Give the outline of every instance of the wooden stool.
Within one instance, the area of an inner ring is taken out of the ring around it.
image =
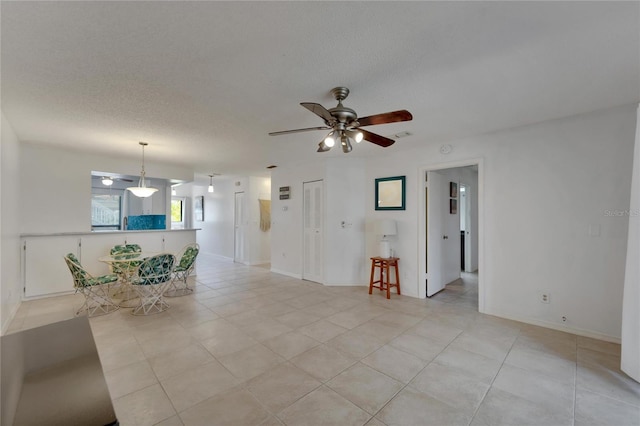
[[[388,258],[372,257],[371,275],[370,280],[369,294],[372,294],[373,287],[378,288],[382,291],[386,290],[387,294],[387,299],[390,299],[390,287],[396,287],[398,295],[401,295],[399,273],[398,264],[399,258],[395,257]],[[389,275],[390,273],[390,267],[395,267],[395,283],[391,283]],[[376,267],[379,271],[379,280],[374,280]]]

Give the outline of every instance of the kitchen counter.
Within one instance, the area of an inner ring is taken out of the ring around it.
[[[100,235],[109,234],[121,234],[144,233],[163,232],[161,233],[172,232],[176,232],[197,231],[202,228],[188,228],[186,229],[163,229],[141,230],[103,230],[83,232],[72,232],[50,233],[27,233],[19,235],[21,238],[32,237],[40,237],[63,236],[76,236],[85,235],[102,234]]]
[[[22,234],[20,255],[23,273],[24,299],[68,293],[74,291],[72,278],[63,257],[69,253],[75,254],[89,273],[96,276],[110,273],[109,266],[99,260],[100,256],[108,255],[112,246],[126,244],[137,244],[146,252],[166,252],[178,255],[186,245],[196,243],[196,228],[175,230],[137,230],[123,231],[111,230],[87,232],[68,232],[44,234]]]

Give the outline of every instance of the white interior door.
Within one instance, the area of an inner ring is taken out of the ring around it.
[[[465,255],[464,263],[466,272],[473,272],[472,259],[472,232],[473,226],[471,218],[472,212],[471,192],[471,187],[464,185],[464,193],[461,192],[461,201],[464,201],[461,207],[461,218],[464,217],[465,226],[464,230],[465,234],[464,247],[464,257]]]
[[[436,172],[430,171],[427,175],[427,190],[426,194],[427,204],[426,208],[427,214],[427,251],[427,275],[426,294],[428,298],[445,288],[446,283],[443,274],[444,253],[446,248],[444,243],[449,236],[444,234],[445,226],[444,220],[449,207],[445,202],[447,193],[446,180],[443,176]]]
[[[244,245],[245,237],[244,238],[245,230],[245,223],[244,200],[244,192],[237,192],[235,195],[234,220],[234,262],[243,263],[245,262],[245,249]]]
[[[323,180],[303,183],[303,210],[304,226],[303,263],[303,279],[320,283],[324,282],[323,281]]]

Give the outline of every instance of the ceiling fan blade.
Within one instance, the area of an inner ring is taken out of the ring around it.
[[[412,115],[409,111],[405,110],[396,111],[380,114],[359,118],[357,120],[360,126],[366,126],[398,122],[409,121],[413,119]]]
[[[328,110],[321,105],[316,103],[303,102],[300,105],[322,118],[325,122],[330,123],[336,120],[335,119]]]
[[[382,147],[388,147],[394,144],[395,140],[373,133],[367,131],[363,129],[358,129],[363,135],[363,139],[373,143]]]
[[[323,127],[317,127],[298,129],[282,131],[274,132],[269,133],[270,136],[275,136],[294,133],[310,131],[319,130],[329,130],[332,128],[325,126],[321,126]]]

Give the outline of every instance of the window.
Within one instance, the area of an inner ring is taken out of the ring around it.
[[[91,215],[92,230],[120,230],[121,228],[120,222],[121,214],[121,194],[92,194]]]
[[[171,203],[171,229],[184,229],[184,198],[172,198]]]

